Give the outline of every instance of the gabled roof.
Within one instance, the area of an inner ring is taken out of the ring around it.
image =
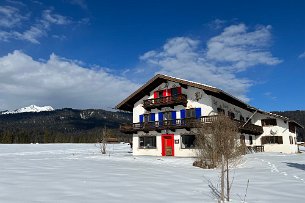
[[[135,103],[146,95],[150,95],[148,94],[157,87],[164,82],[169,81],[178,83],[183,86],[189,86],[204,90],[206,94],[215,96],[216,97],[224,100],[235,105],[248,110],[250,111],[254,111],[254,108],[233,96],[217,88],[207,85],[195,82],[182,79],[165,75],[161,74],[158,74],[155,76],[128,97],[116,106],[117,109],[127,111],[132,111]]]
[[[249,105],[237,98],[227,93],[220,89],[204,84],[199,83],[178,78],[161,74],[157,74],[151,79],[141,87],[129,96],[116,106],[116,109],[133,112],[132,111],[135,103],[141,99],[145,96],[150,94],[150,92],[163,83],[169,81],[173,82],[178,83],[182,86],[190,86],[195,88],[202,89],[207,94],[223,100],[235,105],[239,107],[247,110],[251,112],[257,111],[261,113],[279,118],[292,123],[299,127],[304,128],[303,126],[296,122],[286,117],[271,113],[263,111]]]

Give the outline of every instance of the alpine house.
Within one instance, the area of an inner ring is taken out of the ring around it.
[[[263,150],[269,152],[297,153],[298,149],[296,142],[296,128],[301,126],[296,122],[285,117],[260,110],[249,105],[229,94],[217,88],[210,86],[161,74],[158,74],[115,107],[123,111],[128,111],[133,113],[133,123],[121,125],[120,131],[129,134],[133,134],[133,155],[140,155],[165,156],[179,156],[183,157],[196,156],[195,135],[196,129],[193,121],[199,121],[204,124],[209,123],[216,119],[218,114],[225,114],[235,121],[239,129],[239,138],[243,142],[250,148]]]

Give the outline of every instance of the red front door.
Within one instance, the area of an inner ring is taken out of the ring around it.
[[[163,134],[162,137],[162,156],[174,156],[174,134]]]

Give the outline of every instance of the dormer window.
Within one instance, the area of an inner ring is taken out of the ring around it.
[[[263,119],[261,120],[262,126],[276,126],[277,124],[277,123],[276,119],[273,119],[269,118],[267,119]]]

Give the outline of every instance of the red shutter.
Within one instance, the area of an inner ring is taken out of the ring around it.
[[[178,87],[178,94],[182,94],[182,90],[181,87]]]
[[[171,96],[171,89],[167,89],[167,96]]]
[[[168,91],[164,90],[163,91],[163,97],[166,97],[166,92]]]
[[[154,93],[154,99],[158,98],[158,92],[156,90]]]

